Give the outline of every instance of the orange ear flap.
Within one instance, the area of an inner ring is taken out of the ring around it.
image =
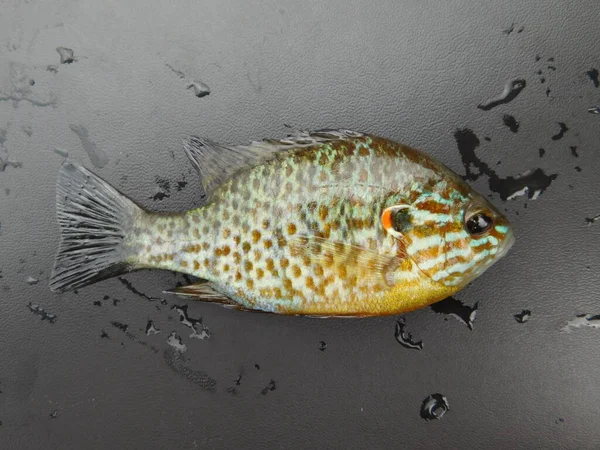
[[[387,230],[391,228],[392,228],[393,224],[392,223],[392,208],[388,208],[383,211],[383,212],[381,216],[381,222],[383,227]]]

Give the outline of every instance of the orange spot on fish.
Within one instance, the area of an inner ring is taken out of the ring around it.
[[[235,275],[235,279],[236,281],[240,281],[242,279],[242,275],[238,270]]]
[[[260,268],[259,267],[256,271],[256,278],[259,280],[263,278],[264,274],[264,270]]]
[[[264,242],[264,246],[266,249],[270,249],[272,246],[272,241],[270,240],[265,240]]]
[[[252,270],[253,266],[252,262],[248,261],[245,261],[244,266],[245,270],[248,272],[250,272]]]
[[[194,270],[198,271],[200,268],[200,263],[196,260],[194,260]]]
[[[270,271],[272,271],[274,267],[274,263],[272,258],[267,258],[266,261],[266,269]]]
[[[188,265],[187,261],[183,260],[181,261],[179,262],[181,263],[179,263],[181,267],[187,267]]]
[[[252,290],[254,287],[254,281],[252,279],[248,279],[246,280],[246,284],[248,288],[248,289]]]
[[[297,278],[303,273],[298,265],[294,265],[292,268],[292,272],[294,277]]]
[[[225,239],[229,238],[231,234],[231,230],[227,228],[223,229],[223,238]]]
[[[295,234],[297,230],[296,225],[293,223],[289,223],[288,226],[287,231],[288,229],[288,234],[291,235]]]
[[[281,267],[285,269],[286,268],[289,266],[289,261],[286,257],[282,258],[280,263]]]
[[[261,237],[261,233],[257,230],[253,230],[252,233],[252,239],[253,243],[257,243],[260,239]]]

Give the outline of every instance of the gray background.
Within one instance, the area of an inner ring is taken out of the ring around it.
[[[585,72],[600,67],[600,4],[596,1],[504,1],[501,6],[476,6],[473,2],[336,0],[328,2],[209,0],[201,2],[111,1],[12,1],[0,1],[0,157],[8,165],[0,176],[0,448],[598,448],[600,410],[600,330],[583,327],[566,334],[560,330],[579,313],[599,313],[600,223],[587,226],[585,218],[599,214],[600,117],[586,111],[600,102],[600,91]],[[139,272],[123,277],[135,290],[157,300],[143,299],[117,278],[66,295],[53,295],[46,286],[59,238],[54,212],[56,175],[65,151],[149,209],[186,210],[199,203],[199,183],[181,150],[181,139],[193,132],[221,142],[243,143],[258,138],[283,136],[286,124],[301,128],[343,127],[376,133],[424,149],[462,174],[466,173],[454,136],[456,129],[469,128],[482,140],[475,153],[503,178],[537,168],[559,176],[535,202],[524,196],[505,202],[489,189],[486,174],[471,183],[508,212],[518,240],[509,255],[456,297],[466,305],[479,305],[473,331],[454,318],[425,309],[406,315],[407,328],[425,345],[423,351],[407,350],[394,340],[395,317],[363,320],[315,320],[243,313],[160,294],[184,279],[167,272]],[[500,93],[507,79],[526,78],[527,86],[515,100],[487,112],[476,105]],[[431,393],[445,394],[452,408],[441,420],[428,422],[419,417],[420,402]],[[212,337],[195,340],[172,306],[187,304],[190,318],[202,318]],[[174,330],[188,349],[179,354],[165,341]],[[75,62],[59,65],[58,46],[73,49]],[[517,134],[502,124],[503,114],[512,114],[521,125]],[[212,93],[198,99],[189,84],[206,82]],[[30,302],[57,316],[52,322],[28,308]],[[532,319],[520,325],[512,315],[530,308]],[[560,121],[570,128],[561,140],[552,140]],[[153,320],[162,333],[146,336],[147,320]],[[207,375],[217,382],[213,392],[202,387]],[[128,325],[127,333],[110,322]],[[275,389],[261,393],[274,379]],[[568,147],[577,146],[577,159]]]

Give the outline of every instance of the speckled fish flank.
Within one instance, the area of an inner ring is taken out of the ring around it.
[[[505,217],[446,167],[421,152],[380,137],[345,130],[326,130],[312,133],[301,132],[282,140],[262,141],[246,146],[223,146],[195,137],[186,142],[185,149],[201,176],[208,197],[203,207],[180,214],[154,214],[142,210],[114,190],[105,197],[125,202],[119,217],[111,219],[118,236],[111,235],[111,253],[102,267],[75,268],[68,258],[86,251],[71,243],[73,216],[90,202],[78,192],[74,195],[64,184],[82,173],[88,183],[106,183],[84,168],[65,169],[59,178],[58,215],[64,233],[51,286],[56,291],[71,289],[126,271],[145,268],[163,269],[195,275],[206,282],[178,290],[182,293],[251,310],[319,316],[362,316],[396,314],[416,309],[453,295],[506,253],[512,244],[512,231]],[[115,205],[101,205],[111,212]]]

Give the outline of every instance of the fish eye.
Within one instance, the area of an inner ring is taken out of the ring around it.
[[[478,212],[468,217],[465,223],[465,228],[470,235],[475,236],[481,235],[486,233],[492,228],[493,224],[493,219],[489,216],[483,212]]]
[[[392,226],[396,232],[400,233],[404,233],[410,224],[410,214],[408,209],[402,208],[403,209],[398,209],[392,213]]]

